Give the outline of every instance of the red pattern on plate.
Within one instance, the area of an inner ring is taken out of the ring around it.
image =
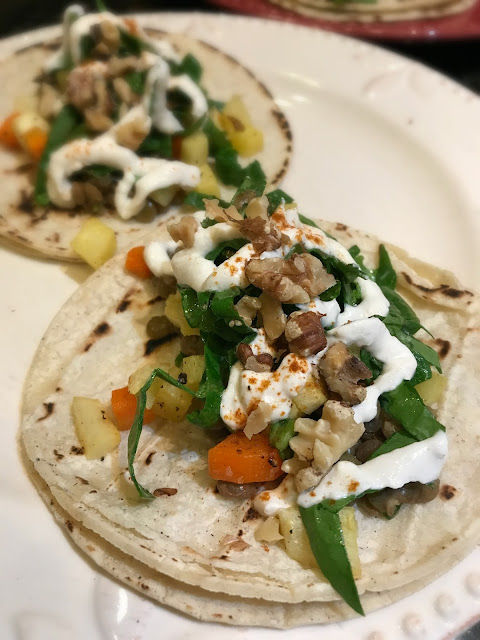
[[[267,0],[209,0],[214,4],[235,11],[265,18],[292,22],[312,27],[317,27],[349,35],[375,39],[394,40],[411,40],[466,39],[480,36],[480,0],[470,8],[460,13],[440,18],[429,18],[388,22],[379,22],[363,23],[351,21],[340,22],[306,17],[274,5]]]

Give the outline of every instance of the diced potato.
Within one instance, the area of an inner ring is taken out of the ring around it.
[[[361,566],[359,557],[357,540],[358,538],[358,528],[355,516],[355,511],[353,507],[345,507],[339,511],[340,522],[342,529],[343,537],[347,553],[352,569],[353,576],[356,580],[361,577]]]
[[[119,445],[121,437],[120,433],[114,424],[108,417],[103,409],[99,400],[90,398],[80,397],[74,397],[72,401],[71,410],[73,421],[78,438],[84,450],[86,458],[90,460],[101,458],[112,451]]]
[[[128,381],[128,391],[134,395],[140,390],[150,377],[155,368],[167,369],[169,365],[168,363],[153,363],[142,366],[131,374]],[[159,388],[161,382],[157,377],[152,383],[146,394],[146,408],[149,409],[154,405],[156,394]]]
[[[239,129],[239,127],[247,128],[252,126],[252,121],[245,103],[239,95],[234,95],[225,105],[220,115],[220,120],[222,127],[228,135]]]
[[[446,376],[440,374],[436,371],[433,371],[431,378],[415,386],[415,388],[423,400],[426,405],[431,405],[440,401],[446,388],[448,380]]]
[[[85,222],[78,233],[71,242],[72,249],[91,266],[96,270],[116,253],[116,239],[114,231],[109,227],[96,218],[89,218]]]
[[[242,156],[248,157],[256,154],[263,150],[264,144],[263,132],[254,127],[246,127],[244,130],[231,132],[228,137],[235,150]]]
[[[293,400],[294,404],[301,413],[308,415],[310,414],[324,404],[328,398],[328,393],[325,382],[321,379],[311,375],[303,388]]]
[[[34,111],[23,111],[14,119],[12,126],[13,131],[20,145],[24,150],[29,151],[28,140],[28,135],[31,131],[36,130],[42,131],[48,135],[50,127],[47,121]]]
[[[274,516],[270,516],[264,521],[259,525],[255,531],[254,536],[257,541],[274,542],[281,540],[284,536],[280,533],[279,524],[279,520]]]
[[[283,535],[287,554],[293,559],[297,561],[304,566],[311,568],[318,566],[310,546],[310,543],[298,508],[294,507],[280,510],[277,515],[280,521],[280,533]]]
[[[205,370],[205,359],[203,355],[192,355],[183,359],[182,369],[187,377],[187,385],[191,390],[197,391]]]
[[[155,401],[151,408],[157,416],[174,422],[179,422],[183,420],[191,405],[193,396],[163,380],[157,379],[154,384],[156,388]],[[179,368],[173,365],[169,365],[167,371],[175,380],[181,372]]]
[[[179,189],[178,185],[171,185],[171,186],[156,190],[149,195],[149,198],[158,204],[164,207],[168,206],[172,201]]]
[[[180,158],[181,161],[186,163],[200,166],[206,164],[208,159],[209,151],[208,139],[205,133],[201,131],[198,131],[182,139]]]
[[[218,182],[216,177],[213,172],[211,168],[208,164],[204,164],[199,167],[200,169],[201,176],[199,184],[195,187],[194,191],[207,195],[211,195],[220,198],[220,190]]]
[[[186,336],[193,335],[200,335],[199,329],[190,327],[185,317],[182,306],[180,293],[176,292],[175,294],[172,294],[167,298],[165,306],[165,315],[175,326],[179,328],[182,334]]]

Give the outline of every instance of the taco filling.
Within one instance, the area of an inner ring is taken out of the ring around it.
[[[291,198],[279,190],[262,196],[263,186],[249,180],[239,189],[230,206],[221,207],[217,200],[204,199],[205,210],[168,225],[171,241],[152,240],[137,256],[134,269],[127,258],[127,268],[142,277],[157,277],[166,315],[150,317],[146,333],[157,343],[174,334],[182,334],[176,362],[164,368],[143,367],[130,375],[128,388],[113,390],[112,407],[118,427],[130,430],[128,442],[128,477],[144,500],[166,494],[143,487],[135,475],[135,457],[143,425],[159,417],[174,423],[187,420],[203,429],[226,428],[224,437],[208,451],[208,471],[220,494],[234,500],[252,498],[254,510],[266,518],[254,533],[257,541],[284,542],[286,553],[306,567],[317,563],[326,579],[355,611],[363,613],[354,578],[360,578],[354,501],[364,514],[392,519],[404,504],[430,502],[438,494],[438,479],[447,455],[446,432],[422,398],[435,408],[446,385],[437,352],[414,336],[423,329],[416,314],[395,290],[397,277],[385,246],[380,246],[377,269],[368,269],[357,245],[347,249],[299,213]],[[73,415],[77,433],[81,433],[81,419],[75,407]]]
[[[263,171],[258,161],[248,164],[238,158],[256,156],[263,148],[263,132],[253,124],[247,105],[239,95],[231,95],[227,102],[215,101],[209,97],[202,83],[203,69],[198,59],[190,53],[181,56],[166,35],[152,39],[131,18],[121,18],[107,11],[86,14],[80,6],[72,5],[65,11],[61,47],[44,64],[37,82],[36,95],[18,98],[15,109],[0,126],[0,140],[5,148],[23,150],[35,166],[34,204],[43,207],[100,213],[113,210],[123,220],[150,218],[170,205],[174,199],[181,204],[189,191],[220,197],[222,184],[238,187],[247,173],[263,176]],[[242,94],[245,89],[240,83],[235,89]],[[214,66],[216,54],[208,51]]]

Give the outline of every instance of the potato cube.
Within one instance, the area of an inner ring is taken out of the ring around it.
[[[305,567],[312,568],[318,566],[310,546],[310,543],[298,508],[294,507],[280,510],[277,515],[280,521],[280,533],[283,535],[287,554],[293,559],[297,561]]]
[[[358,527],[355,515],[354,507],[345,507],[339,511],[340,522],[341,524],[344,542],[347,553],[352,569],[353,576],[356,580],[361,577],[361,566],[359,557],[357,540],[358,536]]]
[[[222,127],[226,132],[228,136],[235,131],[247,128],[252,126],[252,121],[245,103],[239,95],[234,95],[225,105],[220,115],[220,120]]]
[[[256,154],[263,150],[264,144],[263,132],[254,127],[246,127],[244,130],[231,132],[228,137],[235,150],[242,156],[248,157]]]
[[[201,355],[195,355],[184,358],[182,368],[187,377],[187,385],[191,390],[197,391],[203,376],[205,369],[205,358]]]
[[[202,193],[206,195],[211,195],[220,198],[220,190],[218,182],[216,177],[213,172],[211,168],[208,164],[204,164],[200,166],[201,179],[199,183],[194,190],[199,193]]]
[[[20,145],[27,151],[29,151],[28,140],[28,133],[36,129],[42,131],[48,135],[50,127],[47,121],[34,111],[23,111],[15,118],[12,125],[13,131]]]
[[[179,189],[178,185],[171,185],[171,186],[156,190],[149,195],[149,198],[158,204],[166,208],[172,201]]]
[[[116,239],[114,231],[109,227],[96,218],[89,218],[84,223],[78,233],[71,242],[72,249],[92,267],[97,269],[115,254],[116,248]]]
[[[155,401],[151,408],[156,416],[175,422],[179,422],[183,420],[191,405],[193,398],[190,394],[174,386],[169,383],[157,378],[154,383],[156,388]],[[171,364],[166,370],[175,380],[181,372],[179,368]]]
[[[448,380],[446,376],[440,374],[436,371],[433,371],[431,378],[415,386],[415,388],[421,397],[425,404],[430,406],[440,401],[446,388]]]
[[[165,315],[171,323],[178,327],[184,336],[195,335],[200,335],[199,329],[190,327],[185,317],[182,306],[180,293],[176,292],[175,294],[172,294],[167,298],[165,308]]]
[[[209,151],[208,139],[205,133],[201,131],[198,131],[182,139],[180,158],[181,161],[190,164],[200,166],[206,164],[208,159]]]
[[[84,450],[86,458],[90,460],[99,459],[112,451],[119,445],[121,437],[120,433],[114,424],[108,417],[99,400],[90,398],[80,397],[74,397],[72,401],[71,410],[73,421],[78,438]]]
[[[274,542],[278,541],[283,539],[283,535],[280,533],[279,526],[279,520],[274,516],[270,516],[257,527],[254,533],[254,536],[257,541]]]
[[[312,413],[326,402],[328,398],[328,393],[325,382],[321,379],[315,376],[311,375],[304,386],[299,393],[293,400],[294,406],[302,413],[308,415]]]

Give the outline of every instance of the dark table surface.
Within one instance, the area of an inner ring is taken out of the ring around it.
[[[444,73],[480,93],[480,38],[468,40],[415,42],[384,42],[377,40],[377,44],[421,62]],[[34,28],[58,22],[63,8],[69,0],[0,0],[0,38]],[[219,10],[204,0],[179,0],[175,1],[153,0],[109,0],[108,5],[114,12],[135,12],[165,10],[173,10],[186,11],[190,10],[214,12]],[[93,6],[95,0],[91,0],[89,4]]]

